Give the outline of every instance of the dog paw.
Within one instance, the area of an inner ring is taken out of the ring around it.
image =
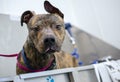
[[[47,82],[54,82],[54,80],[52,76],[48,76],[47,78]]]

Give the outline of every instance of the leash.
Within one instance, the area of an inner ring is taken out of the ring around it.
[[[0,56],[5,57],[17,57],[19,55],[17,54],[8,54],[10,55],[6,54],[0,54]]]

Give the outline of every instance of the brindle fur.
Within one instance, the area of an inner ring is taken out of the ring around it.
[[[56,67],[52,69],[56,69],[65,68],[74,67],[78,66],[76,59],[69,54],[68,54],[61,50],[61,47],[64,40],[65,34],[64,22],[63,17],[64,17],[62,13],[58,9],[53,6],[47,1],[45,1],[45,6],[46,11],[47,11],[51,14],[36,14],[30,11],[27,11],[22,14],[21,19],[21,25],[23,25],[23,23],[27,23],[28,33],[29,31],[27,39],[23,47],[27,57],[30,62],[30,65],[36,69],[39,69],[47,65],[49,62],[51,58],[55,58],[56,66]],[[45,46],[43,42],[44,39],[49,36],[49,37],[52,36],[55,38],[56,42],[55,47],[56,47],[56,51],[52,53],[45,53]],[[18,75],[19,74],[26,73],[28,72],[24,71],[17,67],[16,71]],[[18,61],[23,65],[25,65],[22,57],[21,56],[21,52],[18,58]],[[60,27],[55,28],[58,24]],[[50,9],[53,8],[51,10],[55,12],[51,12]],[[47,8],[49,8],[49,9],[46,9]]]

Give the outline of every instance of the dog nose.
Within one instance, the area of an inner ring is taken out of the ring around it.
[[[49,46],[50,45],[54,45],[55,43],[55,38],[53,37],[48,37],[44,39],[44,44]]]

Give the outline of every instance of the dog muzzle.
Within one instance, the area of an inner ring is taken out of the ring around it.
[[[44,39],[45,51],[45,53],[52,53],[60,50],[56,43],[56,41],[54,37],[48,37]]]

